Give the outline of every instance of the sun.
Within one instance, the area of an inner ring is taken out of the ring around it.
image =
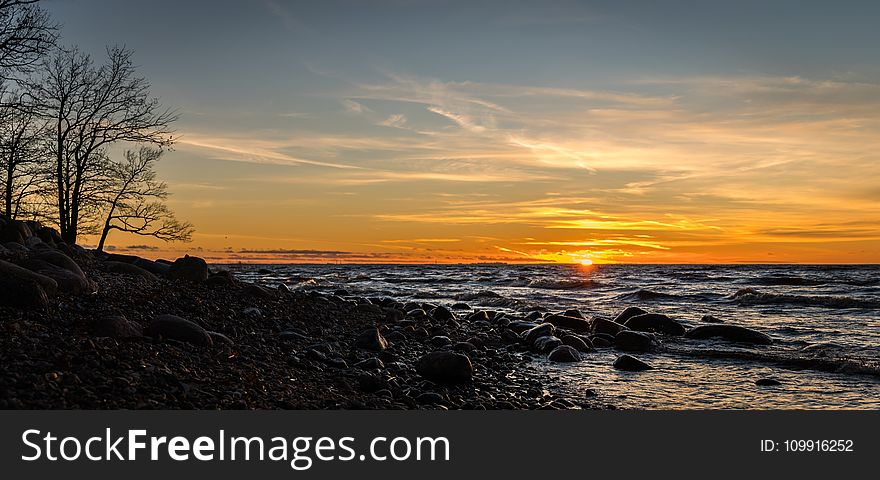
[[[590,258],[580,259],[580,264],[586,266],[593,265],[593,262]]]

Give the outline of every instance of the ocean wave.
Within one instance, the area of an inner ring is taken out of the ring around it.
[[[513,310],[526,310],[535,309],[539,307],[536,303],[506,297],[490,290],[481,290],[483,291],[472,292],[460,294],[455,296],[455,300],[472,303],[479,306],[486,307],[505,308]]]
[[[602,284],[594,280],[588,279],[563,280],[543,279],[536,279],[528,282],[526,286],[537,289],[564,290],[570,290],[596,288]]]
[[[820,296],[766,293],[750,288],[745,288],[737,291],[730,298],[738,303],[745,305],[792,305],[843,309],[844,308],[858,308],[871,309],[880,308],[880,302],[845,296]]]
[[[841,356],[836,357],[820,356],[808,356],[782,352],[765,352],[750,350],[697,349],[675,348],[667,348],[668,353],[696,358],[713,359],[723,359],[747,361],[775,364],[785,368],[796,369],[805,369],[843,374],[854,374],[880,376],[880,363],[871,360]]]
[[[639,290],[619,295],[617,298],[624,301],[653,301],[672,300],[682,298],[677,295],[651,291],[652,290],[640,289]]]
[[[765,277],[760,277],[756,279],[746,280],[746,283],[752,283],[769,286],[814,286],[826,284],[828,282],[824,280],[807,278],[795,276],[769,276]]]

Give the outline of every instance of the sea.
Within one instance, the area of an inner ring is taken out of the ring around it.
[[[620,408],[647,409],[880,409],[880,265],[521,265],[495,264],[449,265],[231,265],[227,266],[246,280],[268,285],[284,284],[293,289],[314,290],[331,294],[339,290],[363,297],[391,297],[398,300],[447,305],[463,302],[475,309],[496,310],[518,317],[533,311],[561,311],[576,308],[588,318],[592,316],[611,318],[628,306],[638,306],[650,312],[663,313],[688,326],[700,325],[707,314],[725,323],[753,328],[769,334],[775,340],[770,346],[752,346],[719,341],[664,337],[662,352],[638,355],[656,369],[637,373],[617,371],[610,367],[619,352],[604,348],[574,364],[558,364],[538,359],[536,368],[545,369],[549,385],[572,398],[582,396]],[[770,378],[780,382],[775,386],[757,386],[755,381]]]

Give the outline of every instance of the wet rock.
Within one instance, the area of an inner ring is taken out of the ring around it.
[[[103,263],[107,271],[114,273],[142,278],[149,281],[153,281],[158,280],[156,276],[150,272],[133,264],[115,261],[107,261]]]
[[[446,346],[452,344],[452,340],[447,336],[440,335],[432,337],[429,341],[433,346],[438,348]]]
[[[464,318],[470,321],[476,322],[477,321],[483,321],[488,322],[492,319],[486,311],[480,310],[473,312]]]
[[[544,353],[548,352],[561,345],[562,345],[562,340],[554,336],[543,336],[536,339],[532,344],[532,349],[537,352]]]
[[[533,344],[535,340],[541,337],[554,335],[556,328],[553,324],[547,323],[543,323],[527,330],[521,334],[524,341],[528,344]]]
[[[584,318],[562,315],[555,314],[545,317],[545,322],[552,324],[557,327],[567,329],[578,332],[589,332],[591,328],[591,323],[583,319]]]
[[[723,323],[723,320],[720,319],[711,315],[705,315],[701,317],[701,322],[708,323]]]
[[[471,310],[471,307],[466,303],[462,303],[461,302],[453,304],[451,308],[454,310]]]
[[[621,324],[625,324],[626,321],[633,317],[640,315],[647,314],[648,312],[641,308],[637,307],[628,307],[625,309],[612,320],[615,322]]]
[[[573,347],[566,345],[560,345],[553,349],[549,354],[548,359],[555,362],[576,362],[581,360],[580,353]]]
[[[594,348],[607,348],[613,346],[613,341],[609,340],[603,336],[595,336],[590,339]]]
[[[646,333],[634,331],[621,331],[615,338],[614,343],[614,347],[619,350],[638,352],[648,352],[653,350],[656,346],[656,342],[653,336]]]
[[[535,327],[539,325],[539,324],[529,321],[525,321],[518,320],[507,323],[506,327],[518,333],[521,333],[525,331]]]
[[[425,378],[439,382],[456,383],[466,382],[471,380],[473,376],[473,366],[469,358],[465,355],[459,353],[448,351],[435,351],[422,356],[417,363],[417,372]]]
[[[381,351],[388,347],[388,341],[382,336],[378,329],[374,327],[363,331],[357,336],[355,343],[357,347],[373,351]]]
[[[135,322],[129,320],[125,317],[120,315],[102,317],[95,323],[95,334],[98,336],[103,336],[117,338],[126,338],[141,337],[143,334],[143,329],[141,325]]]
[[[207,280],[209,275],[209,270],[206,261],[202,258],[186,255],[185,257],[176,259],[170,267],[168,273],[169,278],[176,280],[180,280],[199,283]]]
[[[647,314],[637,315],[630,318],[625,322],[625,326],[632,330],[665,334],[669,335],[680,336],[685,334],[686,330],[684,326],[665,315],[661,314],[653,314],[649,313]]]
[[[778,386],[782,384],[783,383],[778,380],[773,378],[762,378],[755,381],[755,385],[760,386]]]
[[[584,315],[578,310],[576,309],[569,309],[564,312],[563,315],[570,317],[574,317],[578,318],[585,319]]]
[[[700,325],[688,331],[685,335],[686,338],[698,339],[721,338],[731,342],[757,344],[767,345],[772,343],[772,338],[763,332],[735,325]]]
[[[340,357],[331,357],[326,359],[325,363],[330,366],[341,369],[348,369],[348,364],[344,359]]]
[[[608,334],[614,336],[621,331],[627,329],[627,327],[615,322],[599,317],[594,317],[591,321],[591,327],[590,332],[594,334]]]
[[[206,330],[199,325],[183,318],[173,315],[165,315],[156,316],[143,333],[155,338],[164,338],[177,340],[201,346],[213,346],[213,340]]]
[[[589,352],[593,350],[593,346],[589,339],[586,339],[578,336],[572,335],[565,335],[561,337],[562,343],[575,349],[579,352]]]
[[[214,288],[228,286],[234,286],[237,282],[234,276],[231,272],[224,270],[211,274],[207,280],[206,283],[208,286]],[[170,276],[167,272],[165,276]]]
[[[630,355],[622,355],[617,358],[613,364],[613,368],[624,371],[641,371],[653,369],[653,367],[646,363]]]

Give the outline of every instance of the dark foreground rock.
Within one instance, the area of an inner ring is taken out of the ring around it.
[[[634,331],[622,331],[614,338],[614,347],[619,350],[635,352],[649,352],[654,350],[657,345],[656,339],[651,335],[646,333]]]
[[[470,360],[466,355],[458,353],[446,351],[437,351],[426,354],[418,360],[417,370],[419,374],[429,379],[441,382],[456,383],[466,382],[471,380],[474,372],[472,364]]]
[[[645,332],[651,332],[678,336],[685,335],[686,329],[684,326],[665,315],[659,314],[645,313],[647,314],[636,315],[627,319],[624,325],[630,329]]]
[[[203,282],[207,280],[209,276],[209,270],[206,261],[200,258],[187,255],[187,256],[178,259],[169,267],[168,274],[169,278],[179,280],[194,282]]]
[[[577,362],[581,360],[581,354],[574,348],[567,345],[560,345],[551,351],[548,357],[549,361],[560,362]]]
[[[735,325],[719,324],[713,324],[711,325],[700,325],[688,331],[685,335],[686,338],[697,339],[701,339],[720,338],[731,342],[768,345],[772,343],[772,338],[763,332]]]
[[[615,360],[612,366],[616,369],[624,371],[634,371],[632,372],[650,370],[654,368],[652,366],[630,355],[622,355]]]
[[[177,316],[167,314],[158,316],[154,319],[144,331],[145,334],[155,338],[164,339],[173,339],[201,346],[212,346],[213,342],[211,337],[205,329],[199,325],[195,323]]]

